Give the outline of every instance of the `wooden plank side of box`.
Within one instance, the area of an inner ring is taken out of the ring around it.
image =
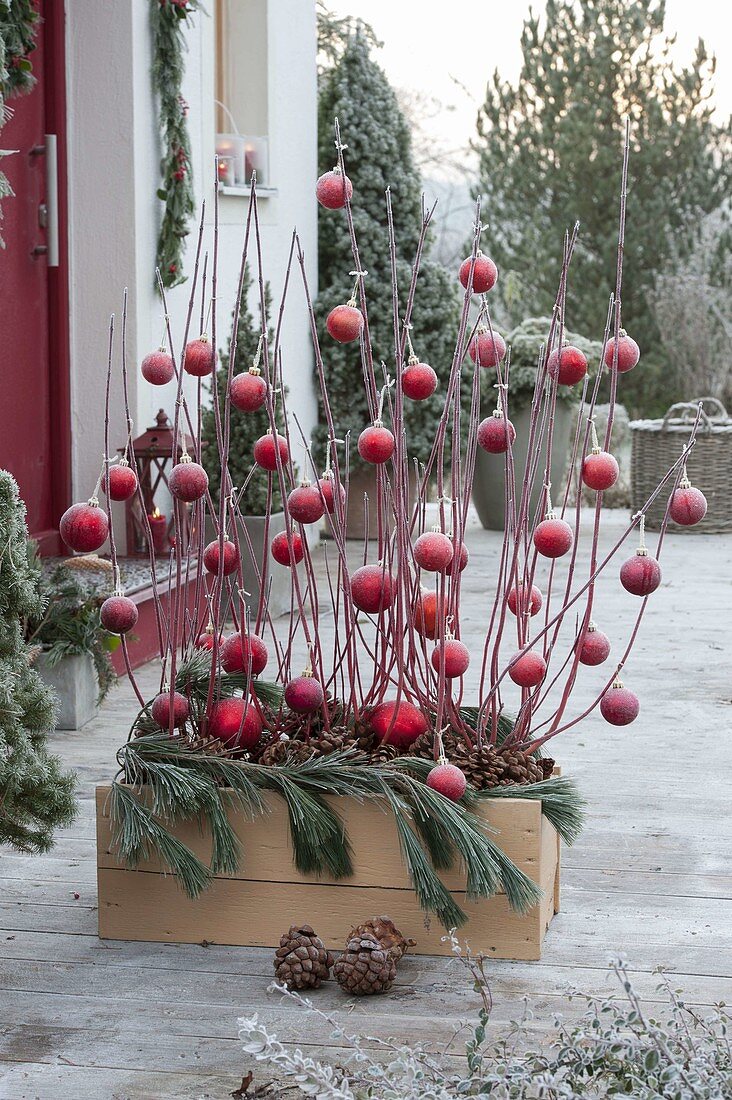
[[[374,801],[360,802],[353,798],[337,797],[330,801],[344,825],[352,846],[352,859],[359,885],[379,886],[386,881],[395,888],[410,889],[410,881],[400,853],[400,845],[393,814]],[[294,872],[287,811],[280,796],[264,793],[268,812],[251,819],[240,809],[229,809],[228,817],[239,840],[242,855],[238,870],[230,877],[251,880],[292,881]],[[504,852],[534,881],[538,881],[541,852],[542,818],[540,803],[535,800],[497,799],[481,804],[477,811]],[[114,853],[108,794],[110,787],[97,787],[97,846],[99,867],[116,868],[125,866]],[[203,832],[198,823],[192,821],[176,824],[175,835],[208,865],[211,857],[211,840],[207,830]],[[457,868],[441,876],[449,889],[464,890],[464,874]],[[317,883],[339,882],[325,875],[298,875],[299,880]],[[142,868],[146,871],[165,871],[159,859],[153,856]]]
[[[285,925],[303,919],[313,924],[330,947],[341,947],[346,930],[369,914],[389,913],[406,935],[418,940],[418,954],[449,954],[451,949],[440,941],[444,931],[437,919],[427,917],[420,909],[401,860],[393,818],[372,805],[345,798],[336,800],[339,812],[346,822],[354,853],[354,877],[336,882],[300,875],[293,866],[286,815],[278,798],[272,798],[271,813],[252,821],[234,811],[231,821],[244,842],[245,862],[238,878],[217,877],[199,899],[187,899],[174,878],[151,861],[138,870],[125,869],[110,851],[111,838],[107,804],[109,788],[97,788],[99,933],[102,938],[167,942],[213,942],[237,945],[274,947]],[[543,889],[543,901],[524,917],[512,912],[503,894],[474,903],[465,900],[464,877],[456,870],[444,878],[470,920],[460,933],[476,949],[500,958],[539,959],[544,934],[554,912],[559,856],[558,837],[535,800],[506,799],[485,805],[485,816],[493,828],[501,827],[496,839]],[[209,843],[195,824],[175,829],[177,835],[205,857]]]

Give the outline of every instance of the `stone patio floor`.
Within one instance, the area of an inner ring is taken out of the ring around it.
[[[579,842],[563,855],[562,910],[550,927],[541,963],[489,962],[494,1031],[522,1012],[523,998],[529,998],[537,1040],[549,1030],[555,1011],[571,1018],[579,1009],[567,1000],[568,986],[602,994],[614,988],[606,962],[619,952],[631,962],[638,990],[651,1002],[657,999],[655,967],[668,966],[690,1002],[706,1006],[732,995],[732,817],[730,813],[732,694],[728,632],[732,617],[732,536],[668,535],[663,554],[664,581],[651,601],[625,680],[641,696],[641,715],[631,727],[612,729],[595,714],[560,738],[555,753],[565,773],[576,778],[588,803],[588,824]],[[124,739],[136,706],[128,685],[122,681],[95,720],[79,732],[55,734],[52,747],[78,772],[82,811],[48,856],[31,858],[3,852],[0,857],[0,1093],[2,1100],[101,1100],[226,1098],[251,1067],[259,1084],[267,1075],[244,1055],[237,1037],[237,1016],[255,1011],[285,1040],[338,1061],[340,1050],[327,1025],[266,991],[271,975],[271,951],[253,949],[99,941],[96,934],[96,880],[93,805],[94,786],[114,774],[114,751]],[[391,994],[352,1004],[331,982],[317,994],[317,1003],[355,1032],[424,1040],[460,1052],[459,1024],[473,1015],[479,1003],[453,960],[405,958]],[[496,567],[500,538],[473,525],[467,537],[471,558],[463,589],[463,636],[476,647],[487,612],[486,587]],[[617,565],[597,596],[596,619],[613,639],[626,637],[638,605],[617,582]],[[580,679],[572,706],[578,713],[601,684],[602,669],[587,669]],[[620,536],[626,514],[610,513],[602,545]],[[155,672],[148,666],[139,677],[147,694],[155,693]]]

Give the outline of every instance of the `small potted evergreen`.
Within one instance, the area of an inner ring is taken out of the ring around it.
[[[516,485],[521,486],[526,466],[532,400],[536,384],[539,357],[551,328],[551,319],[547,317],[527,318],[509,332],[506,339],[511,349],[508,414],[516,432],[516,440],[512,448]],[[505,455],[489,453],[478,447],[472,497],[482,526],[487,529],[502,530],[504,526],[505,506]],[[563,490],[569,457],[573,407],[579,402],[581,387],[560,385],[557,389],[557,400],[554,412],[554,432],[552,446],[551,480],[555,497]],[[589,370],[601,360],[602,344],[565,330],[565,342],[580,349],[587,359]],[[486,370],[482,379],[481,416],[489,416],[496,406],[495,377]],[[541,478],[536,477],[529,503],[532,515],[537,506],[542,488]],[[546,457],[546,431],[538,468],[543,469]]]

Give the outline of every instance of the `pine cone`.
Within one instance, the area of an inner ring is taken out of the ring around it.
[[[334,960],[332,955],[326,948],[311,926],[304,924],[299,926],[294,925],[280,938],[280,947],[275,951],[274,966],[276,979],[291,989],[301,990],[318,988],[322,981],[328,980]]]
[[[401,755],[399,748],[390,744],[381,744],[373,748],[369,755],[369,763],[376,765],[386,764]]]
[[[361,937],[366,934],[372,935],[391,956],[397,964],[409,947],[415,947],[416,941],[412,939],[406,939],[387,915],[373,917],[352,928],[348,936],[349,941],[356,937]]]
[[[556,764],[555,760],[551,758],[546,757],[538,759],[538,760],[543,772],[543,778],[547,779],[551,778]]]
[[[313,755],[309,744],[282,736],[270,742],[262,752],[259,761],[262,765],[271,766],[304,762]]]
[[[357,934],[349,939],[343,953],[336,962],[334,968],[334,976],[344,992],[357,996],[361,996],[386,992],[391,986],[396,975],[396,962],[390,951],[386,950],[372,933]]]
[[[330,729],[311,736],[308,743],[312,755],[319,757],[325,756],[333,752],[341,751],[351,748],[358,748],[357,743],[350,735],[348,731]]]

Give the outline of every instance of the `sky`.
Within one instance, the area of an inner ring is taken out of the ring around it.
[[[355,14],[371,24],[384,46],[377,57],[394,85],[436,100],[442,106],[425,118],[425,128],[442,148],[462,148],[475,134],[475,117],[489,77],[497,66],[503,78],[516,79],[520,68],[520,32],[530,6],[539,13],[544,7],[543,0],[460,0],[439,4],[400,0],[326,0],[327,7],[339,15]],[[732,113],[732,6],[728,0],[667,0],[666,30],[678,36],[676,52],[679,61],[687,64],[693,55],[699,36],[717,56],[715,103],[721,119]]]

